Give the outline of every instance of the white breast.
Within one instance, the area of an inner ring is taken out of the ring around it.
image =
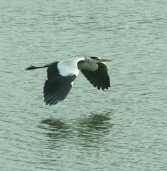
[[[57,66],[59,71],[59,74],[63,76],[74,75],[75,73],[76,77],[79,73],[79,72],[77,64],[80,60],[84,60],[84,57],[75,57],[67,59],[66,59],[59,62]]]

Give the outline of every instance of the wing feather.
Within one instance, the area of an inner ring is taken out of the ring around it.
[[[83,74],[91,84],[93,84],[94,87],[98,87],[96,88],[99,89],[101,88],[103,90],[108,89],[109,86],[110,88],[110,78],[109,78],[107,66],[103,63],[98,63],[98,69],[95,71],[90,71],[82,69],[81,70],[81,71]]]
[[[56,77],[59,77],[60,76],[59,71],[57,66],[58,64],[58,62],[54,62],[50,64],[48,64],[47,75],[48,79],[52,79]]]
[[[48,104],[53,105],[65,99],[72,87],[72,82],[75,80],[76,76],[74,72],[72,75],[71,70],[69,74],[64,76],[60,73],[62,72],[62,68],[65,67],[65,71],[68,70],[68,66],[65,65],[66,63],[61,63],[61,65],[59,65],[59,62],[53,62],[55,63],[48,64],[47,74],[47,78],[49,78],[45,81],[43,93],[44,93],[44,100],[47,106]],[[62,65],[64,64],[64,66]]]
[[[60,101],[64,100],[65,98],[68,94],[72,87],[71,82],[73,82],[75,80],[76,76],[75,75],[71,75],[69,76],[65,76],[67,77],[62,76],[56,77],[52,79],[49,79],[45,81],[44,89],[43,93],[44,91],[44,100],[46,104],[52,105],[58,103]]]

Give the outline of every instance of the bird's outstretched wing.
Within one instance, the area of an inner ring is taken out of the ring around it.
[[[81,71],[83,74],[91,84],[93,84],[94,87],[98,87],[96,88],[99,89],[101,88],[103,90],[108,89],[109,86],[110,88],[110,80],[109,78],[107,66],[103,63],[98,63],[98,69],[95,71],[90,71],[82,69]]]
[[[46,80],[44,87],[44,100],[46,104],[53,105],[59,102],[59,101],[63,101],[68,94],[70,90],[72,87],[72,82],[75,80],[76,76],[74,75],[70,76],[62,77],[64,76],[54,77],[56,78]]]
[[[72,82],[75,80],[76,76],[74,75],[63,76],[59,74],[59,71],[57,67],[58,62],[56,62],[49,65],[48,64],[47,75],[48,79],[45,81],[43,93],[44,93],[44,100],[47,106],[48,104],[53,105],[59,102],[59,101],[63,101],[68,94],[70,90],[72,87]]]
[[[59,71],[57,66],[58,64],[58,62],[52,62],[54,63],[48,64],[47,75],[48,79],[52,79],[60,76]]]

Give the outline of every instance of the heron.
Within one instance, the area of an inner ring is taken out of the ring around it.
[[[71,89],[76,78],[80,71],[95,88],[96,86],[98,90],[100,89],[104,90],[109,88],[110,86],[110,80],[107,67],[105,63],[112,61],[108,59],[102,59],[98,57],[89,56],[83,55],[78,55],[73,57],[51,63],[41,66],[35,66],[31,65],[25,70],[32,70],[42,68],[47,68],[47,80],[46,80],[43,88],[44,100],[45,104],[48,105],[54,105],[64,100],[68,94]]]

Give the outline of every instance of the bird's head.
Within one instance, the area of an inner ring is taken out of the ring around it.
[[[98,69],[98,63],[109,62],[111,62],[111,60],[107,59],[102,59],[98,57],[85,56],[84,59],[85,57],[85,59],[78,62],[78,67],[80,70],[84,70],[82,69],[90,71],[94,71]]]
[[[102,59],[98,57],[89,57],[97,63],[106,62],[111,62],[113,60],[107,59]]]

